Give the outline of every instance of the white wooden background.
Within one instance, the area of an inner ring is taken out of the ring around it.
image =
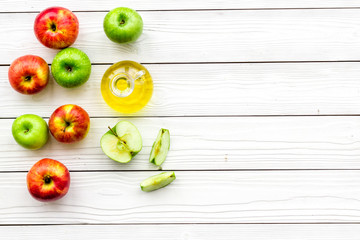
[[[275,239],[283,240],[296,239],[359,239],[360,227],[360,0],[182,0],[122,0],[76,0],[49,1],[31,0],[0,0],[0,239],[33,239],[41,234],[56,239],[246,239],[254,240]],[[44,91],[35,96],[23,96],[12,90],[7,79],[8,67],[15,58],[27,54],[36,54],[51,62],[57,51],[45,48],[36,39],[33,32],[33,21],[38,12],[53,5],[66,7],[74,11],[80,22],[80,34],[74,46],[86,52],[93,63],[91,78],[84,86],[76,89],[63,89],[52,81]],[[47,119],[56,107],[68,103],[79,104],[91,114],[91,127],[88,137],[82,142],[72,145],[64,145],[52,140],[42,149],[37,151],[25,150],[16,144],[11,135],[11,124],[17,116],[27,113],[37,114]],[[103,101],[99,87],[102,74],[112,63],[126,59],[139,61],[149,69],[154,80],[154,94],[152,100],[144,110],[131,116],[124,116],[110,109]],[[68,195],[55,203],[41,203],[31,198],[26,189],[25,177],[27,172],[36,161],[46,156],[64,162],[71,172],[72,182]],[[138,126],[144,141],[143,150],[130,164],[122,165],[107,158],[99,148],[99,140],[108,126],[116,123],[120,119],[128,119]],[[139,11],[144,20],[144,33],[136,43],[120,45],[108,41],[102,29],[102,21],[108,10],[119,6],[129,6]],[[156,173],[157,168],[148,163],[150,147],[160,127],[169,128],[171,133],[171,149],[162,169],[176,171],[177,180],[167,188],[151,193],[142,193],[139,187],[141,180]]]

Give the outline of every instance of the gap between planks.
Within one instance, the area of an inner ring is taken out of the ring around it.
[[[297,117],[360,117],[360,113],[358,114],[322,114],[318,115],[314,114],[302,115],[185,115],[187,116],[183,115],[176,116],[178,115],[160,116],[141,116],[143,115],[135,116],[92,116],[89,118],[93,119],[114,118],[124,119],[151,118],[215,118],[213,117],[220,118],[276,118]],[[16,119],[16,117],[0,117],[0,120],[11,120]],[[40,116],[48,121],[49,117],[47,116]]]
[[[190,65],[194,64],[195,65],[220,64],[287,64],[310,63],[308,64],[315,63],[359,63],[360,59],[358,60],[338,60],[308,61],[301,61],[303,60],[297,61],[241,61],[215,62],[140,62],[141,64],[146,65]],[[111,62],[105,63],[106,62],[102,63],[93,63],[90,65],[94,66],[111,65],[115,63],[109,63]],[[3,67],[10,66],[10,64],[0,64],[0,67]],[[52,65],[48,63],[49,67]]]
[[[360,222],[331,222],[327,223],[319,222],[311,222],[307,223],[301,222],[283,222],[269,223],[265,222],[263,223],[259,222],[247,223],[231,223],[233,222],[225,223],[215,223],[217,222],[209,223],[205,223],[191,222],[181,223],[175,222],[173,223],[169,222],[167,223],[77,223],[63,224],[59,223],[49,224],[0,224],[0,227],[8,227],[15,226],[13,227],[22,226],[20,227],[27,226],[35,227],[50,226],[88,226],[86,225],[93,226],[127,226],[138,225],[142,226],[165,225],[163,226],[170,225],[240,225],[294,225],[359,225]]]
[[[157,172],[172,172],[170,171],[179,172],[271,172],[278,171],[287,172],[294,171],[292,172],[309,171],[360,171],[360,169],[358,168],[350,169],[346,168],[344,169],[340,168],[328,169],[324,168],[324,169],[319,168],[309,169],[299,169],[296,168],[292,169],[188,169],[190,170],[184,169],[177,169],[173,170],[171,169],[159,170],[154,170],[150,169],[146,170],[145,169],[141,170],[136,170],[132,169],[126,170],[107,170],[103,169],[97,170],[69,170],[69,172],[74,173],[106,173],[129,172],[134,172],[138,173],[145,172],[154,172],[154,174]],[[24,171],[21,170],[17,171],[0,171],[0,174],[7,174],[22,173],[26,173],[29,171]]]
[[[199,11],[204,12],[211,11],[272,11],[285,10],[283,11],[292,10],[343,10],[360,9],[360,7],[307,7],[309,8],[303,7],[305,8],[236,8],[214,9],[164,9],[156,10],[140,9],[136,9],[136,11],[141,12],[197,12]],[[108,12],[112,9],[107,9],[109,10],[75,10],[71,12],[77,13],[82,12],[80,13],[102,12]],[[29,11],[13,12],[15,11],[10,12],[6,12],[0,11],[0,14],[11,14],[40,13],[40,11]]]

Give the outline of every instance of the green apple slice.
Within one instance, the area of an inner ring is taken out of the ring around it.
[[[165,129],[161,128],[155,141],[152,147],[152,148],[149,161],[154,164],[158,166],[159,166],[165,161],[170,145],[170,134],[168,129]]]
[[[116,126],[112,128],[106,133],[102,137],[100,141],[101,148],[106,155],[111,159],[121,163],[127,163],[141,150],[142,146],[142,139],[140,134],[137,128],[131,123],[127,121],[120,121]]]
[[[101,139],[101,147],[104,153],[111,159],[122,163],[126,163],[130,161],[132,158],[131,152],[122,144],[116,136],[110,132],[106,132]]]
[[[173,172],[164,172],[157,175],[153,176],[150,177],[141,182],[140,186],[142,190],[143,191],[148,192],[156,190],[164,187],[168,185],[173,181],[176,179],[175,173]]]
[[[117,135],[125,144],[131,152],[134,157],[142,148],[142,139],[140,133],[136,127],[136,126],[131,123],[127,121],[121,121],[116,124],[115,129]]]

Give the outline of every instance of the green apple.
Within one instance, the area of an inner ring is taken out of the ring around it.
[[[176,179],[175,173],[173,172],[164,172],[157,175],[153,176],[152,176],[146,179],[142,182],[141,182],[140,186],[143,191],[148,192],[156,190],[164,187],[168,185],[173,181]]]
[[[21,116],[20,116],[13,122],[12,127],[12,134],[14,138],[18,144],[25,148],[34,150],[40,148],[45,145],[48,140],[49,134],[47,125],[46,121],[39,116],[32,114],[26,114]]]
[[[143,28],[143,21],[140,15],[134,10],[129,8],[124,7],[120,7],[112,10],[105,16],[103,24],[104,31],[108,38],[114,42],[121,43],[132,42],[139,38],[142,32]]]
[[[158,166],[159,166],[165,161],[170,145],[170,135],[169,130],[161,128],[155,141],[152,147],[152,148],[149,161],[154,164]]]
[[[51,71],[54,78],[57,83],[61,86],[66,88],[70,88],[79,86],[85,83],[89,79],[91,71],[91,64],[90,60],[86,54],[82,51],[78,49],[74,48],[66,48],[57,53],[57,54],[53,60],[51,67]]]
[[[120,121],[112,128],[109,127],[110,130],[103,135],[100,141],[101,148],[106,155],[111,159],[121,163],[126,163],[130,161],[142,148],[142,139],[140,133],[136,127],[136,126],[131,123],[127,121]]]

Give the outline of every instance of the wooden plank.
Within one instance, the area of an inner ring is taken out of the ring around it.
[[[349,7],[360,7],[360,0],[324,0],[320,1],[304,0],[294,0],[290,1],[282,0],[259,0],[255,1],[247,0],[218,0],[198,1],[184,0],[180,3],[175,0],[170,0],[166,1],[160,0],[154,0],[150,2],[145,0],[123,0],[119,5],[119,2],[108,0],[99,1],[93,0],[80,0],[76,1],[66,0],[61,0],[61,6],[66,7],[74,11],[107,11],[116,7],[125,6],[140,10],[175,10],[198,9],[243,9],[292,8],[326,8]],[[44,2],[40,0],[25,1],[21,0],[3,0],[1,12],[15,12],[40,11],[49,6],[58,6],[59,2],[55,0],[48,0],[45,5]],[[18,8],[20,4],[21,9]]]
[[[100,138],[107,130],[107,126],[114,126],[119,119],[92,119],[89,135],[80,143],[67,145],[59,143],[51,138],[49,143],[42,149],[35,151],[28,150],[18,146],[11,134],[11,125],[13,120],[0,120],[0,171],[28,171],[35,162],[44,157],[51,157],[64,163],[69,169],[78,171],[85,170],[154,170],[158,168],[148,162],[150,151],[158,131],[161,127],[169,129],[171,134],[171,147],[166,160],[162,166],[164,170],[199,170],[210,169],[214,170],[243,169],[360,169],[360,137],[359,133],[360,125],[359,117],[298,117],[262,118],[257,117],[253,118],[156,118],[128,119],[138,127],[143,139],[143,149],[129,164],[121,164],[107,158],[100,148]]]
[[[227,224],[175,225],[167,225],[96,225],[86,226],[77,225],[29,226],[6,226],[0,227],[0,239],[9,240],[27,239],[36,236],[51,236],[52,240],[75,239],[86,239],[90,240],[107,239],[122,239],[145,240],[189,239],[196,240],[216,240],[220,239],[235,240],[241,239],[254,240],[266,240],[270,239],[283,240],[297,240],[301,239],[312,240],[336,240],[340,239],[347,240],[358,240],[358,234],[360,230],[359,224],[305,224],[297,225],[285,224],[255,225]]]
[[[144,110],[134,114],[134,116],[186,116],[231,115],[313,115],[336,114],[359,114],[360,104],[360,87],[359,83],[360,75],[360,63],[285,63],[281,64],[164,64],[146,65],[152,75],[154,82],[154,92],[151,100]],[[77,104],[85,108],[91,116],[119,116],[123,115],[109,108],[102,98],[100,91],[100,83],[103,74],[110,65],[94,65],[90,79],[84,86],[74,89],[64,89],[51,80],[49,86],[41,93],[31,96],[22,95],[11,89],[7,77],[8,66],[0,67],[0,117],[9,117],[13,118],[25,113],[35,113],[47,118],[58,106],[69,103]]]
[[[72,183],[68,195],[59,201],[51,203],[44,203],[34,200],[27,191],[25,181],[26,173],[0,173],[0,179],[1,213],[0,224],[74,224],[97,223],[105,224],[116,223],[248,223],[321,223],[339,222],[360,223],[360,206],[360,176],[359,171],[256,171],[251,172],[225,171],[208,172],[204,171],[196,172],[176,172],[177,179],[168,187],[151,193],[145,193],[140,190],[139,182],[157,172],[71,172]]]
[[[102,25],[105,12],[81,12],[77,13],[80,23],[80,31],[79,36],[74,46],[85,51],[93,63],[106,63],[129,59],[145,63],[188,62],[242,62],[275,61],[319,61],[360,60],[360,36],[359,31],[360,9],[331,10],[297,10],[285,11],[281,10],[263,11],[187,11],[143,12],[142,16],[145,22],[143,34],[136,43],[122,45],[111,42],[104,34]],[[36,39],[33,32],[33,22],[37,13],[28,13],[10,14],[2,13],[0,17],[0,37],[1,47],[0,64],[10,64],[15,58],[25,54],[34,54],[42,56],[49,64],[57,51],[45,48]]]

